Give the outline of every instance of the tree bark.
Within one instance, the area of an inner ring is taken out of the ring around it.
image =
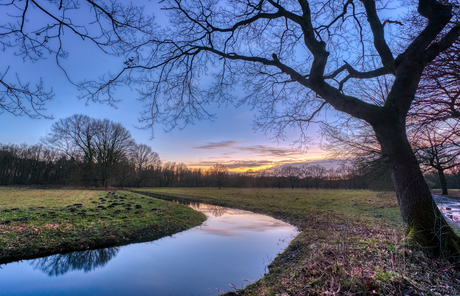
[[[381,145],[383,155],[390,172],[397,196],[402,218],[406,225],[406,235],[411,241],[424,248],[426,248],[436,254],[447,252],[458,259],[459,253],[460,240],[447,223],[433,199],[408,140],[407,137],[404,123],[389,119],[380,124],[372,126]]]

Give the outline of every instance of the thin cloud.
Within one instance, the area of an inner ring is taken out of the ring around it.
[[[284,157],[296,155],[301,155],[302,153],[291,148],[283,147],[275,147],[267,145],[259,145],[247,146],[241,145],[242,143],[235,140],[227,140],[229,141],[211,142],[207,142],[202,145],[192,147],[193,149],[214,150],[223,149],[227,149],[232,148],[236,152],[226,152],[227,155],[232,155],[238,152],[244,152],[261,156],[280,157]]]
[[[274,164],[276,162],[265,160],[236,160],[234,161],[223,161],[217,162],[224,165],[230,169],[246,168],[250,168],[253,167],[253,168],[270,165]],[[215,165],[217,163],[214,161],[201,161],[201,162],[190,164],[192,166],[201,166],[203,167]]]
[[[212,142],[206,142],[206,144],[200,146],[192,147],[194,149],[198,149],[213,150],[227,148],[233,147],[237,145],[238,143],[237,141],[231,140],[230,141]]]
[[[237,149],[241,151],[249,152],[255,154],[263,156],[268,156],[283,157],[295,155],[300,155],[301,153],[291,148],[281,147],[273,147],[266,145],[256,145],[252,146],[238,146]]]

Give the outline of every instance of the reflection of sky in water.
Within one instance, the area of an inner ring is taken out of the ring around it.
[[[208,218],[201,230],[214,234],[218,234],[226,236],[239,235],[244,235],[245,233],[258,232],[270,232],[274,229],[283,230],[283,229],[288,230],[292,229],[292,226],[284,222],[265,215],[255,214],[251,212],[243,210],[233,209],[203,204],[198,205],[194,204],[192,208],[205,214]],[[212,219],[212,227],[209,223],[209,219]]]
[[[254,214],[250,212],[219,207],[195,204],[193,207],[205,213],[209,219],[202,225],[169,237],[152,242],[121,247],[108,255],[104,252],[90,252],[78,254],[78,260],[73,256],[57,256],[3,265],[0,271],[0,295],[184,295],[217,295],[219,291],[230,291],[229,283],[239,288],[255,281],[263,275],[266,267],[288,244],[297,233],[296,229],[288,224],[264,215]],[[84,266],[83,259],[87,254],[89,266]]]

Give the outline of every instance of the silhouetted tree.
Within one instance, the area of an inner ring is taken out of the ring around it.
[[[213,176],[213,177],[216,182],[218,189],[219,187],[220,190],[224,183],[228,173],[228,167],[218,163],[216,163],[216,164],[209,168],[208,171],[209,175]]]
[[[74,116],[59,120],[52,125],[51,131],[43,141],[66,154],[80,167],[82,176],[84,183],[99,186],[107,187],[110,178],[116,166],[122,159],[128,155],[129,149],[135,145],[130,133],[120,123],[116,123],[107,119],[101,120],[91,118],[85,115],[72,115]]]
[[[292,189],[294,189],[300,178],[301,171],[298,167],[290,166],[284,166],[280,168],[279,173],[281,177],[283,177],[288,180],[289,183]]]
[[[319,189],[319,185],[323,180],[326,174],[326,169],[322,166],[318,164],[310,166],[310,173],[316,188],[317,189]]]
[[[448,194],[446,178],[444,172],[452,168],[460,166],[460,149],[458,146],[460,138],[456,136],[454,131],[449,130],[442,130],[437,123],[433,123],[429,126],[425,126],[419,129],[415,136],[414,144],[417,156],[423,166],[436,170],[439,177],[443,196]]]
[[[154,152],[151,147],[145,144],[134,145],[131,149],[131,154],[130,158],[135,168],[135,175],[136,173],[135,182],[135,186],[140,188],[141,183],[145,181],[146,177],[154,171],[157,165],[162,164],[158,153]]]

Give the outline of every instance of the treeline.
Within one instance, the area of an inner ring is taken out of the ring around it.
[[[66,186],[115,187],[230,187],[257,188],[307,188],[358,189],[392,190],[392,183],[387,169],[381,159],[371,162],[355,160],[329,169],[317,164],[308,164],[284,166],[276,169],[256,172],[249,171],[244,173],[230,173],[224,165],[217,164],[208,169],[190,169],[184,163],[167,162],[163,163],[158,154],[145,144],[138,144],[132,142],[122,155],[107,165],[105,158],[99,157],[90,158],[86,155],[70,155],[66,152],[41,144],[29,146],[24,144],[20,145],[0,145],[0,185]],[[450,188],[460,188],[460,175],[457,171],[453,171],[446,176]],[[439,180],[436,174],[427,174],[427,179],[431,187],[440,188]],[[105,154],[96,149],[92,154]]]
[[[93,122],[85,117],[85,128],[79,126],[85,133],[74,134],[75,139],[86,140],[77,145],[71,144],[71,139],[61,132],[54,134],[62,122],[53,127],[53,131],[40,145],[0,145],[0,185],[67,186],[114,187],[231,187],[284,188],[356,188],[391,189],[391,181],[382,164],[364,165],[357,162],[342,165],[335,169],[327,169],[319,165],[286,166],[269,171],[238,173],[230,173],[227,167],[217,164],[207,169],[190,169],[184,163],[167,162],[163,163],[158,154],[147,145],[135,143],[117,123],[109,129],[106,125],[115,124],[109,121]],[[97,127],[99,123],[105,128],[98,131],[103,133],[109,130],[125,136],[123,141],[117,141],[118,136],[89,134],[88,126]],[[66,133],[71,130],[67,124]],[[78,120],[81,124],[84,120]]]
[[[249,171],[245,173],[229,173],[228,168],[220,164],[216,164],[208,169],[189,169],[184,163],[167,162],[163,164],[158,154],[149,145],[136,143],[128,130],[120,124],[109,120],[94,119],[84,115],[75,115],[55,122],[52,126],[51,132],[42,139],[40,144],[30,146],[26,145],[0,145],[0,185],[68,186],[89,187],[220,187],[295,188],[319,188],[392,190],[392,185],[388,170],[381,159],[373,160],[355,158],[353,161],[341,164],[336,168],[326,168],[317,164],[287,165],[271,170],[257,172]],[[460,175],[457,168],[447,175],[451,188],[460,187]],[[437,186],[435,178],[429,175],[432,185]]]

